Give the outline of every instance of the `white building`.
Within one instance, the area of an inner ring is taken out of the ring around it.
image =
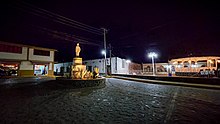
[[[73,63],[74,62],[66,62],[64,63],[60,63],[54,64],[54,71],[56,75],[59,75],[65,73],[70,73],[71,67]]]
[[[110,73],[110,69],[112,74],[128,74],[129,72],[129,66],[130,62],[126,62],[126,59],[122,59],[118,57],[112,57],[111,60],[111,70],[110,67],[110,58],[107,58],[107,62],[106,60],[107,66],[107,73]],[[87,60],[82,62],[87,66],[87,70],[92,71],[93,71],[94,67],[98,67],[99,69],[99,73],[105,73],[105,63],[104,58],[102,59]]]
[[[10,75],[10,72],[8,72],[12,70],[17,73],[14,75],[23,76],[28,76],[39,75],[44,74],[49,76],[53,76],[54,60],[54,52],[57,50],[51,49],[38,47],[26,45],[17,44],[4,42],[0,41],[0,66],[1,72],[3,71],[8,74],[5,75]]]
[[[137,72],[134,70],[141,70],[141,65],[139,64],[134,63],[130,62],[125,59],[122,59],[118,57],[112,57],[111,60],[111,67],[110,64],[110,58],[107,58],[107,71],[109,75],[110,73],[110,66],[111,68],[111,74],[132,74],[132,72]],[[89,71],[93,72],[95,67],[99,68],[99,72],[100,74],[104,74],[105,72],[105,63],[104,58],[102,59],[87,60],[83,61],[83,64],[86,65],[88,71]],[[72,62],[68,62],[66,63],[59,63],[54,65],[54,72],[58,74],[63,73],[69,73],[71,68]]]

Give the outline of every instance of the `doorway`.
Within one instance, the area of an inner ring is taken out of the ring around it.
[[[48,73],[48,64],[35,64],[34,67],[34,75],[38,76],[43,75],[47,75]]]

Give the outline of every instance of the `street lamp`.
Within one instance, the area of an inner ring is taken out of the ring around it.
[[[149,58],[152,58],[153,71],[153,75],[155,75],[155,69],[154,62],[154,58],[157,58],[158,55],[154,52],[150,52],[148,55]]]
[[[105,76],[107,76],[107,67],[106,54],[107,49],[106,48],[106,37],[107,29],[103,28],[100,28],[103,30],[103,34],[104,38],[103,36],[104,40],[104,45],[105,55],[104,53],[105,57]]]
[[[106,53],[104,49],[103,51],[102,49],[101,54],[105,56]]]
[[[126,60],[126,63],[131,63],[131,60]]]
[[[106,52],[107,51],[103,50],[101,52],[102,56],[103,54],[105,58],[104,59],[104,68],[105,76],[107,76],[107,67],[106,56]]]

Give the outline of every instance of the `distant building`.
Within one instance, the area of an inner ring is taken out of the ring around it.
[[[62,63],[58,63],[54,64],[54,74],[57,75],[64,75],[65,73],[69,74],[71,70],[71,65],[72,67],[73,62],[66,62]]]
[[[171,64],[175,71],[175,74],[179,76],[202,76],[209,75],[216,76],[220,76],[219,74],[220,70],[220,57],[216,56],[204,56],[202,57],[190,57],[174,59],[172,59],[168,62]]]
[[[155,63],[155,68],[156,74],[168,74],[169,68],[170,67],[168,63]],[[153,74],[153,67],[152,63],[144,63],[146,64],[142,64],[143,72],[143,74],[147,75],[152,74]]]
[[[134,63],[132,62],[126,61],[126,59],[122,59],[118,57],[112,57],[111,60],[111,67],[110,64],[110,58],[107,58],[107,72],[109,75],[111,71],[111,74],[136,74],[140,72],[141,72],[141,64]],[[102,59],[87,60],[83,61],[83,64],[85,64],[87,68],[87,70],[93,72],[95,67],[97,67],[99,68],[99,72],[100,74],[104,74],[105,73],[104,58]],[[67,62],[65,63],[61,63],[55,64],[54,72],[58,74],[63,73],[69,73],[71,68],[72,62]]]
[[[17,44],[4,42],[0,41],[0,67],[1,75],[10,75],[25,76],[44,75],[53,76],[54,60],[54,52],[57,50],[45,48],[32,46],[26,45]]]
[[[107,58],[107,72],[109,75],[111,71],[111,74],[129,74],[136,73],[141,70],[141,64],[134,63],[118,57],[112,57],[111,60],[111,64],[110,62],[110,58]],[[105,73],[105,66],[104,61],[105,63],[104,59],[96,59],[92,60],[87,60],[82,62],[86,65],[87,65],[87,70],[93,71],[94,67],[98,67],[100,72],[101,73]]]
[[[142,69],[142,65],[140,64],[131,62],[129,65],[129,74],[138,75],[142,75],[143,73]]]

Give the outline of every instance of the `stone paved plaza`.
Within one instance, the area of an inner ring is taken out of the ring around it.
[[[219,123],[220,111],[220,90],[203,89],[184,87],[142,83],[111,78],[107,79],[106,87],[96,88],[72,89],[66,88],[62,86],[49,84],[20,87],[21,88],[1,89],[0,94],[0,123],[56,123],[90,123],[88,124],[120,123],[161,123]]]

